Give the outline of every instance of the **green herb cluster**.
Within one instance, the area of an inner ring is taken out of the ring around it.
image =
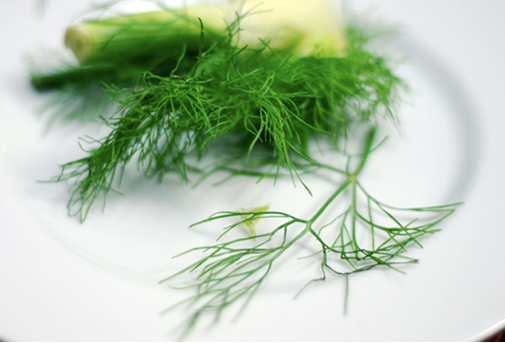
[[[210,310],[218,316],[228,306],[255,293],[280,256],[302,239],[316,240],[320,248],[312,254],[318,258],[322,281],[328,272],[346,276],[380,266],[396,269],[396,265],[418,261],[405,255],[408,244],[421,246],[420,237],[438,231],[437,225],[455,210],[455,205],[403,209],[387,205],[368,193],[358,178],[374,146],[376,128],[384,117],[395,121],[394,109],[406,87],[392,70],[390,60],[368,50],[369,34],[354,26],[347,29],[347,46],[341,55],[330,57],[317,53],[307,56],[296,56],[296,46],[274,50],[266,39],[256,49],[240,45],[240,17],[209,46],[204,46],[204,22],[201,33],[202,43],[197,51],[188,51],[184,44],[178,58],[157,68],[135,65],[110,66],[97,72],[98,77],[84,83],[102,81],[104,92],[119,106],[116,114],[102,119],[111,130],[107,136],[89,142],[94,144],[85,157],[65,164],[55,182],[74,182],[68,209],[84,221],[96,199],[103,199],[120,184],[127,164],[134,161],[145,175],[161,181],[166,174],[173,172],[189,183],[191,172],[199,173],[202,179],[217,171],[226,171],[230,176],[243,175],[260,178],[288,176],[303,184],[303,172],[325,169],[340,175],[343,181],[334,185],[336,191],[308,218],[262,208],[218,213],[199,223],[216,223],[222,219],[237,219],[234,224],[226,227],[215,245],[194,248],[189,251],[203,251],[205,256],[163,282],[195,271],[194,295],[184,301],[190,305],[191,312],[184,327],[186,333],[196,325],[201,315]],[[347,161],[341,169],[316,160],[309,148],[315,140],[343,153]],[[352,156],[339,148],[355,127],[367,128],[362,153]],[[240,226],[249,228],[250,236],[224,242],[219,241],[228,233]],[[253,226],[258,222],[268,222],[273,219],[283,222],[266,233],[257,233]],[[214,146],[218,146],[220,157],[205,168],[201,162]],[[73,84],[67,71],[55,78],[55,82]],[[360,243],[357,233],[365,229],[371,238],[369,243]],[[33,83],[50,85],[51,79],[38,76]],[[342,212],[333,214],[333,204],[347,204]],[[333,218],[328,224],[316,223],[323,215]],[[119,78],[122,71],[127,78]]]
[[[392,72],[384,58],[372,55],[364,49],[365,41],[356,39],[349,33],[349,45],[344,57],[296,57],[289,51],[273,51],[265,41],[262,48],[253,50],[233,44],[234,38],[238,33],[238,25],[231,25],[223,38],[228,44],[216,44],[199,55],[191,66],[184,53],[168,76],[159,76],[149,72],[144,73],[144,80],[133,88],[119,89],[107,85],[106,89],[120,105],[115,115],[105,120],[111,131],[107,137],[96,141],[100,146],[90,151],[87,157],[65,164],[57,181],[78,179],[69,204],[70,210],[75,207],[82,221],[86,216],[90,207],[100,194],[106,195],[113,187],[115,179],[120,180],[126,164],[135,157],[146,176],[155,176],[161,179],[165,173],[175,172],[187,179],[187,159],[191,156],[204,157],[208,143],[230,140],[241,146],[250,157],[258,146],[269,147],[277,171],[285,169],[294,175],[298,173],[293,160],[304,160],[314,164],[308,150],[309,142],[314,139],[324,139],[336,146],[340,138],[346,135],[351,125],[359,121],[375,125],[376,117],[384,115],[393,117],[391,107],[402,83]],[[247,166],[248,157],[242,161]]]

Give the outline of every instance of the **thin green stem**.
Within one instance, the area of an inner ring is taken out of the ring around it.
[[[319,218],[328,207],[331,203],[332,204],[336,197],[340,194],[346,189],[348,185],[352,183],[351,179],[347,179],[344,183],[340,185],[337,189],[325,202],[314,215],[310,218],[308,222],[312,224],[313,223]]]

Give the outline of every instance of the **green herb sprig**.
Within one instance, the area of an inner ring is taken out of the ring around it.
[[[341,183],[335,186],[335,191],[309,219],[303,219],[284,212],[262,210],[247,212],[239,211],[219,212],[192,226],[207,223],[216,223],[221,220],[232,219],[234,223],[225,227],[216,244],[193,248],[182,254],[199,252],[205,255],[177,273],[161,281],[163,283],[173,283],[182,275],[195,274],[195,281],[181,288],[191,288],[195,293],[173,306],[185,305],[190,313],[180,328],[182,337],[188,334],[200,321],[205,314],[212,313],[216,322],[225,309],[240,301],[245,305],[250,297],[254,295],[271,271],[275,270],[275,262],[299,241],[316,240],[320,248],[310,255],[317,258],[320,267],[321,277],[308,283],[325,280],[327,272],[346,277],[352,274],[369,270],[376,267],[387,267],[400,272],[399,265],[417,263],[417,259],[407,256],[407,247],[414,244],[422,248],[420,241],[422,237],[439,231],[438,224],[456,210],[458,203],[442,206],[411,208],[400,208],[387,205],[368,193],[358,179],[370,153],[376,129],[372,128],[367,136],[363,153],[356,156],[349,156],[344,179]],[[251,220],[274,223],[270,231],[224,242],[220,242],[224,236],[242,226],[247,226]],[[341,205],[346,204],[343,212],[335,214],[331,206],[337,203]],[[323,215],[331,213],[332,219],[326,224],[317,224]],[[360,162],[351,170],[351,162],[353,158],[359,158]],[[367,232],[368,240],[361,238],[363,231]]]

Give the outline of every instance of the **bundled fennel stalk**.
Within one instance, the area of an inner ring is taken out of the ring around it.
[[[187,268],[163,281],[167,282],[187,273],[195,273],[194,295],[185,300],[191,312],[184,327],[186,332],[196,325],[201,315],[210,310],[218,317],[223,309],[238,301],[247,299],[257,290],[280,256],[301,240],[315,240],[319,247],[312,256],[320,268],[322,281],[328,272],[344,276],[382,266],[397,269],[398,265],[418,262],[404,254],[410,244],[420,245],[422,236],[436,232],[438,224],[455,210],[457,204],[406,209],[387,205],[368,193],[360,181],[360,174],[378,142],[375,129],[385,119],[395,120],[394,109],[405,86],[391,69],[389,59],[366,50],[370,35],[356,26],[340,27],[327,1],[275,0],[263,4],[253,1],[241,3],[241,8],[230,17],[226,5],[208,5],[125,16],[74,25],[68,29],[64,40],[80,60],[81,66],[48,75],[34,75],[32,83],[39,88],[85,89],[89,84],[98,85],[119,105],[117,112],[104,120],[111,130],[107,136],[93,142],[98,145],[85,157],[65,164],[56,180],[74,182],[68,211],[84,220],[95,200],[106,195],[121,178],[126,165],[135,159],[146,176],[156,176],[160,180],[168,173],[176,173],[189,182],[189,172],[201,173],[205,177],[217,171],[260,178],[289,176],[303,184],[303,173],[324,170],[340,175],[341,182],[333,185],[335,191],[314,214],[302,216],[271,210],[266,205],[253,209],[217,213],[199,223],[216,223],[234,218],[234,224],[226,226],[215,245],[195,248],[190,251],[203,251],[204,255]],[[314,140],[326,144],[344,156],[346,162],[340,167],[316,160],[310,148]],[[361,152],[350,153],[341,148],[343,142],[353,136],[349,130],[363,130]],[[207,168],[200,163],[210,147],[217,147],[220,157]],[[223,236],[241,226],[247,227],[250,235],[226,242]],[[272,226],[271,231],[259,233],[254,229],[258,220]],[[345,205],[340,213],[332,213],[336,202]],[[358,238],[364,229],[370,238],[364,243]],[[324,216],[332,218],[328,223],[319,223]]]

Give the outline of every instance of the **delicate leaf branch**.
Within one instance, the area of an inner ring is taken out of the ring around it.
[[[347,171],[348,177],[309,219],[302,219],[286,213],[262,210],[247,212],[238,211],[217,213],[194,225],[205,223],[212,223],[225,219],[236,219],[235,223],[225,227],[219,239],[238,227],[247,223],[250,218],[266,223],[273,219],[277,222],[281,219],[281,224],[277,224],[270,232],[236,239],[213,245],[194,248],[185,253],[202,251],[206,255],[184,269],[161,282],[173,281],[182,274],[195,273],[195,282],[185,287],[194,289],[194,294],[184,301],[188,307],[190,314],[183,327],[185,333],[189,333],[204,313],[212,312],[217,320],[224,309],[239,301],[246,302],[258,289],[274,266],[275,262],[291,247],[303,239],[315,239],[319,246],[310,256],[319,258],[321,277],[310,282],[325,280],[328,272],[347,277],[351,274],[369,270],[376,267],[387,267],[400,272],[399,265],[416,263],[417,259],[405,255],[409,245],[415,244],[422,248],[420,241],[423,236],[439,231],[438,224],[453,212],[458,204],[430,207],[408,208],[403,209],[385,204],[369,194],[358,180],[359,175],[366,163],[374,139],[375,129],[371,129],[366,138],[363,153],[359,155],[361,159],[353,172]],[[317,227],[316,222],[325,214],[330,214],[337,201],[340,205],[347,203],[343,212],[336,214],[330,223]],[[368,240],[358,239],[363,236],[363,232],[367,232]]]

